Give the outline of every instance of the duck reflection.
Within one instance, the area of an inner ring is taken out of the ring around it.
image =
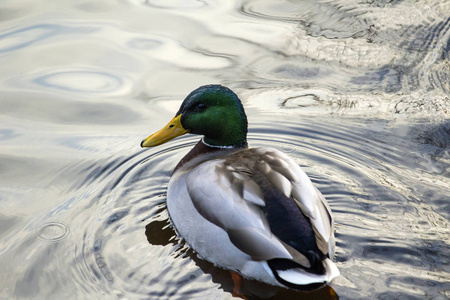
[[[331,286],[325,285],[319,286],[307,291],[301,291],[272,286],[261,282],[243,278],[239,296],[234,293],[234,284],[232,278],[232,272],[220,268],[205,260],[200,259],[192,249],[188,248],[188,250],[180,253],[193,260],[196,265],[205,273],[211,275],[213,282],[219,284],[224,291],[232,294],[243,299],[295,299],[303,299],[301,300],[314,299],[337,300],[339,297]],[[179,240],[168,219],[163,220],[153,220],[147,225],[145,233],[147,237],[148,242],[153,245],[157,245],[166,246],[170,244],[174,246],[179,245]]]

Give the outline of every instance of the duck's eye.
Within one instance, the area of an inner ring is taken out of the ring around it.
[[[196,107],[198,109],[196,110],[203,111],[206,107],[207,106],[203,103],[198,103]]]

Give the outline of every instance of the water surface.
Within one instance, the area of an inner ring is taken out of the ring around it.
[[[246,281],[243,288],[249,299],[448,299],[450,295],[450,248],[449,237],[450,197],[450,99],[450,1],[142,1],[128,0],[120,1],[2,1],[0,11],[0,299],[232,299],[230,274],[197,258],[194,252],[173,233],[165,206],[166,189],[172,169],[200,137],[187,135],[156,148],[140,149],[140,140],[167,124],[188,92],[203,84],[218,83],[231,87],[241,97],[249,117],[249,145],[275,147],[293,156],[328,200],[335,216],[337,244],[335,260],[342,274],[330,286],[311,293],[295,292]]]

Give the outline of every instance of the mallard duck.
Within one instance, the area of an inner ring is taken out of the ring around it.
[[[141,147],[153,147],[187,133],[204,136],[176,166],[168,184],[167,207],[170,218],[177,232],[200,257],[220,267],[236,272],[242,276],[277,286],[300,289],[306,286],[328,283],[340,273],[333,261],[335,243],[332,214],[326,200],[295,161],[280,151],[272,148],[249,148],[247,142],[247,119],[242,103],[236,94],[228,88],[220,85],[207,85],[198,88],[188,95],[173,119],[163,128],[142,141]]]

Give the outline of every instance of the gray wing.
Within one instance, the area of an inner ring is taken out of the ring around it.
[[[271,232],[266,219],[262,212],[257,206],[264,205],[264,201],[260,196],[255,184],[250,181],[248,183],[238,172],[234,172],[226,168],[224,160],[213,160],[204,163],[198,166],[193,170],[189,174],[186,181],[188,193],[195,207],[200,214],[210,222],[220,227],[227,232],[231,242],[238,248],[245,253],[249,255],[255,260],[267,260],[276,257],[292,259],[292,257],[280,241]]]
[[[256,150],[268,165],[267,178],[288,197],[294,199],[296,203],[304,214],[309,218],[314,230],[318,247],[321,252],[325,254],[331,254],[330,257],[333,257],[334,239],[334,233],[333,222],[330,209],[324,197],[314,185],[306,174],[295,161],[282,152],[271,148],[257,148]]]
[[[324,254],[329,253],[329,243],[333,234],[331,216],[321,194],[312,184],[309,178],[294,161],[281,152],[270,148],[256,148],[241,151],[224,159],[217,159],[203,163],[192,170],[187,178],[187,187],[189,195],[197,211],[206,219],[226,231],[232,243],[238,248],[249,255],[255,260],[267,260],[275,258],[282,258],[291,259],[309,268],[308,259],[291,247],[283,242],[271,232],[267,219],[261,208],[266,205],[262,190],[254,179],[255,174],[262,174],[278,189],[289,198],[292,198],[301,210],[310,220],[314,230],[318,247]]]

